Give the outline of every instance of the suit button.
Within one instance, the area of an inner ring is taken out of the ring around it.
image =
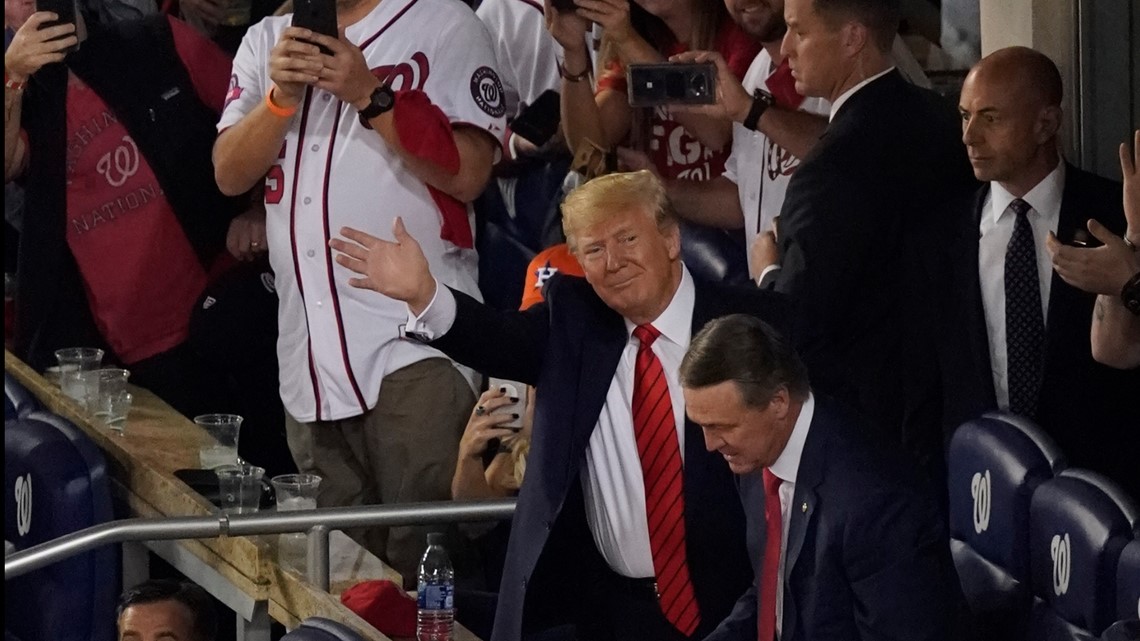
[[[527,579],[525,578],[524,577],[521,581],[521,585],[524,591],[527,585]]]

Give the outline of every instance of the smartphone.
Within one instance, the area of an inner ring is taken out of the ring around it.
[[[294,11],[291,26],[301,27],[334,38],[338,38],[338,28],[336,8],[336,0],[294,0]],[[331,49],[320,45],[321,54],[332,55]]]
[[[492,414],[516,414],[518,418],[498,426],[516,431],[522,430],[522,419],[525,413],[527,399],[526,395],[527,389],[525,385],[515,381],[490,377],[487,389],[494,390],[504,389],[507,396],[518,400],[491,411]]]
[[[629,104],[634,107],[650,107],[669,104],[686,104],[691,105],[712,104],[716,103],[716,66],[712,63],[652,63],[650,64],[632,64],[627,67],[627,77],[629,92]]]
[[[511,131],[538,147],[543,147],[558,130],[560,122],[560,93],[553,90],[547,90],[537,97],[533,103],[526,106],[510,123]]]
[[[49,27],[69,23],[76,25],[76,30],[74,34],[77,39],[76,44],[63,50],[67,53],[78,50],[81,39],[80,26],[77,20],[78,8],[78,0],[36,0],[36,11],[48,11],[57,14],[59,20],[51,22],[44,23],[41,28]]]
[[[575,0],[551,0],[551,6],[561,13],[571,13],[576,11],[577,7]]]

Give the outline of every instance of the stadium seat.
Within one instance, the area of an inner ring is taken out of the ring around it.
[[[31,393],[11,375],[5,372],[5,420],[23,416],[32,411],[39,408],[39,403]]]
[[[951,439],[948,456],[951,544],[954,560],[975,629],[986,639],[1024,639],[1032,598],[1029,586],[1029,537],[1030,501],[1035,489],[1065,466],[1065,459],[1053,441],[1030,421],[1011,415],[992,413],[968,422],[958,428]]]
[[[1140,538],[1127,544],[1122,552],[1117,572],[1117,601],[1116,616],[1117,620],[1140,619]]]
[[[1034,603],[1030,623],[1030,638],[1048,641],[1094,639],[1116,620],[1118,571],[1122,552],[1127,544],[1133,540],[1139,514],[1135,504],[1121,490],[1105,477],[1083,469],[1069,469],[1041,485],[1032,498],[1030,512],[1030,572]]]
[[[331,620],[319,617],[311,617],[301,622],[300,626],[282,637],[280,641],[364,641],[362,637],[350,628]]]
[[[33,414],[5,422],[5,538],[22,550],[110,519],[110,490],[101,453],[73,426],[74,434],[66,434],[59,416],[47,421]],[[7,582],[5,599],[6,627],[23,641],[113,641],[116,637],[114,605],[120,583],[117,549],[110,546],[75,556]]]

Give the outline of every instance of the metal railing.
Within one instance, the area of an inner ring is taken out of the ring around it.
[[[469,501],[439,502],[341,508],[322,508],[313,510],[232,515],[221,514],[199,517],[136,518],[109,522],[78,531],[10,555],[4,561],[5,581],[104,545],[134,541],[213,538],[223,536],[245,536],[304,532],[308,533],[307,578],[312,584],[328,592],[330,584],[329,535],[330,530],[378,526],[426,525],[442,523],[501,520],[511,518],[514,513],[516,498]]]

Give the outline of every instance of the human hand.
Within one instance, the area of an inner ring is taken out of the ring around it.
[[[1046,240],[1046,245],[1052,256],[1053,267],[1065,282],[1086,292],[1115,296],[1119,295],[1127,281],[1140,270],[1140,255],[1127,246],[1124,241],[1095,220],[1091,219],[1087,222],[1089,232],[1104,244],[1100,247],[1084,248],[1064,245],[1059,242],[1054,234],[1050,233]]]
[[[208,26],[215,26],[221,22],[223,15],[223,7],[220,0],[180,0],[179,5],[180,9],[183,14],[190,14],[195,16]]]
[[[313,43],[323,46],[329,50],[331,54],[320,54],[323,68],[320,72],[320,78],[315,87],[329,92],[345,103],[351,105],[358,111],[367,107],[373,90],[381,85],[381,81],[371,72],[360,48],[346,39],[344,26],[338,29],[339,36],[335,38],[323,34],[315,33],[310,38]]]
[[[352,287],[369,289],[394,299],[406,302],[413,313],[417,315],[429,305],[434,296],[436,286],[427,261],[418,242],[408,234],[401,217],[397,217],[393,224],[394,242],[383,240],[361,231],[346,227],[339,231],[348,241],[336,238],[329,241],[329,246],[338,253],[335,262],[361,276],[348,279]]]
[[[256,205],[250,209],[235,217],[231,222],[228,228],[226,242],[227,249],[236,259],[244,261],[252,261],[267,250],[266,227],[266,213],[264,207]]]
[[[578,7],[577,15],[601,26],[607,38],[620,48],[632,39],[640,37],[633,28],[630,18],[630,5],[628,0],[575,0]]]
[[[584,56],[586,52],[586,33],[589,28],[589,21],[582,17],[576,12],[562,12],[552,6],[551,0],[544,0],[543,10],[546,27],[556,41],[562,46],[564,53],[580,54]]]
[[[40,29],[41,25],[58,20],[58,15],[52,12],[36,12],[17,30],[5,53],[5,63],[6,79],[18,82],[24,82],[45,65],[62,61],[66,54],[64,50],[78,43],[75,33],[76,24],[72,23],[59,24]]]
[[[1132,151],[1130,155],[1127,143],[1122,143],[1119,150],[1124,186],[1124,210],[1127,223],[1126,236],[1134,246],[1140,246],[1140,130],[1135,130]]]
[[[619,162],[619,168],[624,171],[634,171],[647,170],[660,179],[661,177],[656,167],[648,155],[641,151],[630,148],[622,147],[618,147],[616,151]]]
[[[314,36],[312,30],[290,26],[285,29],[270,54],[269,65],[269,74],[276,87],[272,97],[275,103],[284,108],[294,107],[303,99],[306,86],[316,84],[319,80],[324,64],[318,47],[310,42]]]
[[[517,398],[508,397],[501,389],[492,389],[484,392],[480,397],[464,431],[459,446],[459,457],[480,459],[486,451],[490,439],[511,437],[516,431],[498,426],[519,418],[516,414],[506,413],[494,413],[495,409],[517,402]]]
[[[780,259],[778,247],[774,230],[769,230],[758,235],[751,244],[750,250],[750,275],[753,281],[758,281],[766,268],[778,264]]]
[[[752,107],[753,99],[733,73],[720,53],[713,51],[691,51],[672,56],[669,60],[675,63],[714,63],[717,71],[716,82],[716,103],[708,105],[671,105],[670,110],[676,113],[687,113],[700,115],[716,119],[743,123]]]

